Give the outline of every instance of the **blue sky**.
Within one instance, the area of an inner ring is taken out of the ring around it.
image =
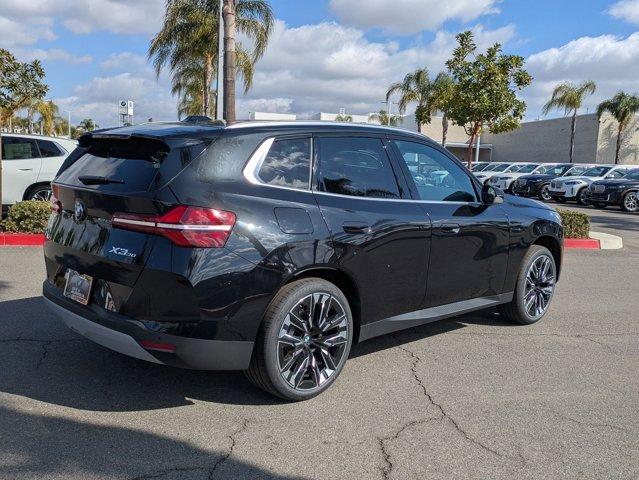
[[[425,65],[436,75],[454,47],[454,34],[472,28],[481,47],[499,40],[507,52],[523,55],[536,82],[522,94],[528,103],[528,118],[536,118],[552,87],[559,81],[593,79],[599,84],[597,93],[585,107],[591,110],[597,102],[621,89],[639,92],[639,0],[538,0],[534,2],[517,0],[271,0],[277,23],[267,55],[257,64],[254,90],[238,99],[241,116],[253,110],[304,113],[345,109],[350,113],[366,113],[379,109],[387,86],[412,69]],[[160,28],[164,0],[0,0],[0,47],[7,48],[23,59],[42,58],[51,89],[49,95],[64,109],[71,110],[75,123],[89,116],[106,126],[116,122],[115,104],[122,97],[136,101],[136,118],[175,119],[175,99],[170,96],[168,74],[157,79],[145,58],[150,37]]]

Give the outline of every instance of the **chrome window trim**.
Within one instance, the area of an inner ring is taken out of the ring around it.
[[[338,197],[368,201],[399,202],[404,202],[430,204],[441,204],[474,205],[480,204],[481,202],[440,201],[407,199],[379,198],[340,194],[328,192],[322,192],[312,188],[302,189],[269,184],[261,181],[257,174],[271,147],[276,138],[270,137],[265,139],[250,157],[243,170],[243,175],[248,182],[252,184],[264,187],[308,193],[318,195]],[[310,183],[312,183],[312,179],[313,159],[311,157],[310,170]]]

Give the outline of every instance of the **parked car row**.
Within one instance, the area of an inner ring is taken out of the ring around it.
[[[50,183],[61,166],[64,160],[77,146],[77,141],[62,138],[33,135],[2,134],[2,205],[7,206],[23,200],[43,200],[48,201],[51,195]]]
[[[558,203],[573,201],[581,205],[590,205],[600,208],[611,206],[618,206],[624,211],[639,212],[639,168],[635,166],[619,165],[552,163],[496,163],[480,162],[473,166],[473,173],[482,183],[496,187],[508,193],[525,197],[536,197],[543,201],[553,200]]]

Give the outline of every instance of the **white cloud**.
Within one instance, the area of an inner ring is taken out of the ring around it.
[[[448,20],[460,20],[465,23],[469,22],[485,14],[497,13],[499,0],[392,0],[331,0],[330,9],[345,23],[363,28],[380,28],[400,34],[412,34],[424,30],[435,30]]]
[[[95,31],[106,31],[118,34],[154,34],[159,30],[164,12],[164,0],[20,0],[0,2],[0,16],[12,19],[21,23],[35,17],[47,17],[61,23],[68,29],[75,33],[86,34]]]
[[[632,24],[639,25],[639,0],[620,0],[611,6],[608,10],[609,14],[616,18],[622,19]]]
[[[16,20],[0,15],[0,47],[10,49],[21,46],[30,45],[40,40],[53,40],[56,38],[51,25],[51,21],[45,18],[39,17],[30,19],[29,22]]]
[[[41,49],[19,50],[16,51],[16,55],[23,60],[29,60],[38,59],[44,61],[59,61],[74,64],[83,64],[90,63],[93,58],[89,55],[75,55],[63,49],[53,48],[51,49]]]
[[[553,48],[531,55],[526,64],[528,69],[535,79],[531,88],[527,89],[525,95],[529,105],[529,116],[538,116],[542,106],[548,99],[555,85],[561,81],[581,82],[585,80],[594,80],[597,84],[596,94],[586,100],[584,107],[592,112],[600,101],[613,95],[620,89],[630,92],[639,92],[639,31],[625,38],[611,35],[604,35],[597,37],[581,37],[557,48]]]
[[[293,99],[286,110],[279,108],[278,112],[289,111],[302,114],[323,111],[337,111],[342,107],[351,113],[366,113],[379,110],[387,89],[391,83],[401,80],[404,75],[418,67],[428,67],[433,76],[443,69],[456,43],[454,33],[439,31],[430,43],[401,50],[394,42],[372,42],[366,39],[362,30],[333,23],[324,23],[293,28],[288,28],[283,21],[277,21],[265,57],[257,63],[253,88],[245,98],[246,102],[261,99]],[[482,48],[495,42],[506,42],[514,36],[514,27],[508,26],[495,30],[487,30],[480,26],[473,27],[478,45]],[[240,105],[239,113],[245,116],[250,109]]]

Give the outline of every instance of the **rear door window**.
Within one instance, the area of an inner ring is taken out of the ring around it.
[[[36,141],[40,151],[40,153],[43,158],[52,157],[63,156],[67,152],[63,152],[61,148],[58,145],[51,141],[37,139]]]
[[[381,139],[364,137],[324,137],[318,139],[319,159],[318,191],[343,195],[376,198],[401,198],[397,181],[389,159]]]
[[[311,148],[311,143],[310,138],[297,138],[295,139],[276,139],[273,143],[259,170],[258,175],[261,181],[270,185],[301,189],[308,189],[310,180]]]
[[[14,160],[40,158],[37,145],[34,139],[19,137],[10,137],[2,136],[2,160]]]

